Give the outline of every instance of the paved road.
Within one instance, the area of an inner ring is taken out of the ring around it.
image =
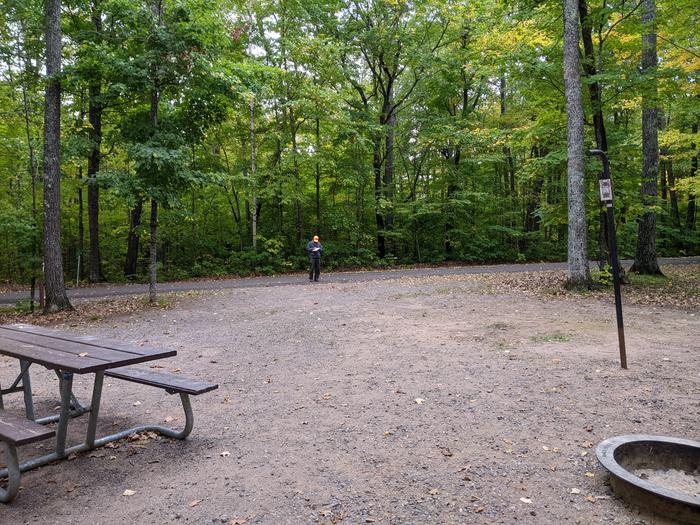
[[[564,262],[559,263],[537,263],[470,266],[429,267],[389,270],[322,273],[320,281],[329,283],[363,282],[403,277],[418,277],[442,275],[456,275],[490,273],[508,273],[565,270],[568,265]],[[277,275],[248,278],[236,278],[212,280],[167,282],[158,284],[158,293],[255,287],[269,287],[305,283],[307,273]],[[148,293],[148,284],[120,284],[68,289],[68,298],[96,298],[125,295],[142,295]],[[0,293],[0,304],[14,304],[21,300],[29,300],[29,291]],[[700,264],[700,256],[679,258],[659,258],[660,265],[677,265]],[[624,266],[629,267],[633,261],[623,261]],[[591,267],[595,267],[598,263],[591,261]]]

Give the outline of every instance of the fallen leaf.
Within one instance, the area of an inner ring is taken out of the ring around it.
[[[590,472],[586,472],[584,475],[587,477],[594,477],[594,473]]]
[[[179,368],[176,368],[172,369],[173,374],[174,373],[178,373],[181,372],[181,369]]]
[[[447,457],[451,457],[454,455],[448,447],[439,447],[443,456]]]
[[[585,499],[590,502],[593,503],[595,503],[597,501],[596,497],[592,495],[587,495]]]
[[[330,400],[332,398],[332,394],[328,393],[324,393],[322,397],[323,400]]]
[[[197,500],[194,500],[188,503],[189,508],[190,507],[194,507],[199,505],[203,500],[201,499]]]
[[[136,494],[136,491],[130,489],[126,489],[122,494],[124,496],[132,496]]]

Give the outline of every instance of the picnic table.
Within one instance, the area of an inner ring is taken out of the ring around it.
[[[0,489],[0,501],[9,502],[14,496],[19,485],[20,473],[49,463],[75,453],[92,449],[139,432],[154,431],[172,438],[183,439],[192,431],[193,417],[189,395],[197,395],[215,389],[218,385],[203,381],[147,369],[133,368],[129,366],[176,356],[176,350],[126,344],[118,341],[80,335],[26,324],[0,325],[0,354],[19,359],[19,373],[10,386],[4,390],[0,384],[0,441],[4,445],[7,467],[0,470],[0,478],[8,477],[8,489]],[[185,427],[180,431],[157,424],[141,425],[96,439],[96,431],[105,376],[161,388],[172,394],[179,393],[185,414]],[[29,370],[32,365],[40,365],[55,372],[59,379],[60,409],[59,414],[39,418],[35,416]],[[16,446],[53,437],[54,431],[41,425],[57,421],[55,449],[52,453],[18,464]],[[91,403],[84,407],[76,398],[72,390],[74,374],[94,374]],[[69,419],[89,413],[86,437],[83,443],[67,447],[66,442]],[[3,395],[23,392],[26,419],[4,412]]]

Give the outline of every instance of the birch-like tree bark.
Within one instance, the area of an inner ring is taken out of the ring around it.
[[[579,39],[579,16],[577,0],[564,0],[564,60],[563,64],[567,120],[567,136],[568,160],[567,167],[568,189],[568,268],[567,285],[572,286],[588,286],[590,282],[590,274],[587,253],[587,227],[585,205],[584,162],[584,118],[580,76]]]

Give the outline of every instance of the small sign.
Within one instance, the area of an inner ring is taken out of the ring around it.
[[[600,179],[599,181],[600,197],[601,201],[612,201],[613,198],[611,180],[609,179]]]

